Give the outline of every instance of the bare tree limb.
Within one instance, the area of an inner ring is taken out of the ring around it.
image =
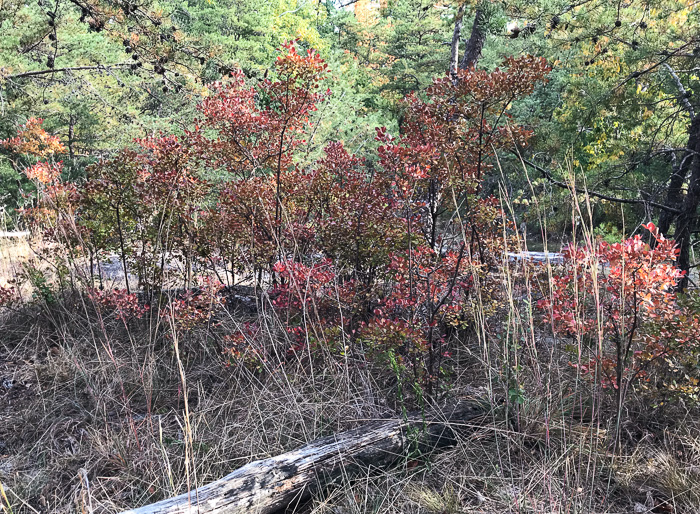
[[[41,70],[21,73],[20,74],[10,75],[4,77],[0,77],[0,79],[9,80],[19,79],[28,77],[44,75],[55,73],[60,73],[73,71],[92,70],[106,70],[111,68],[131,66],[131,63],[115,63],[117,64],[107,65],[83,66],[68,67],[62,68]]]
[[[646,205],[658,208],[664,211],[680,214],[680,210],[650,200],[640,199],[632,199],[616,197],[593,191],[576,187],[571,184],[557,180],[553,176],[550,171],[524,158],[516,152],[522,163],[536,170],[550,183],[564,189],[573,190],[578,193],[587,194],[594,197],[617,203],[628,204]]]
[[[694,40],[685,44],[674,51],[665,53],[663,59],[656,63],[640,71],[633,72],[620,82],[612,91],[615,92],[618,90],[628,82],[654,70],[660,66],[665,64],[670,58],[684,55],[681,51],[694,45]]]
[[[671,66],[665,61],[663,64],[673,79],[677,88],[681,94],[681,101],[687,112],[689,113],[691,120],[695,118],[695,113],[693,108],[688,98],[688,94],[682,83],[680,79]]]

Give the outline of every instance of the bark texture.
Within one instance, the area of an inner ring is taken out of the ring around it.
[[[453,82],[456,82],[457,78],[457,73],[459,62],[459,45],[463,23],[464,8],[464,4],[460,4],[455,21],[455,26],[451,43],[450,65],[449,70]]]
[[[486,23],[484,12],[480,9],[477,8],[471,32],[470,37],[467,43],[464,55],[460,63],[459,68],[464,70],[476,66],[481,55],[485,42],[486,38],[485,21]]]
[[[675,232],[674,237],[680,249],[677,265],[681,270],[686,271],[686,276],[678,283],[678,289],[682,291],[688,286],[691,263],[691,237],[697,228],[697,213],[700,202],[700,116],[695,116],[691,124],[689,132],[689,147],[693,155],[689,168],[688,190],[681,206],[681,213],[676,217]]]
[[[673,171],[668,184],[666,194],[666,206],[672,209],[662,211],[659,218],[659,229],[664,235],[669,235],[671,225],[675,222],[675,232],[673,236],[678,245],[680,251],[676,265],[682,270],[686,271],[686,275],[679,283],[677,287],[679,291],[685,290],[689,283],[689,274],[691,267],[691,239],[698,227],[698,207],[700,203],[700,117],[689,100],[690,96],[675,71],[668,63],[663,63],[678,90],[681,107],[686,111],[690,119],[690,123],[688,131],[688,142],[679,163],[673,165]],[[687,192],[683,194],[683,187],[687,183]]]
[[[306,499],[314,492],[322,489],[338,479],[351,477],[370,468],[381,468],[389,466],[405,456],[413,448],[425,453],[456,444],[454,423],[463,423],[485,415],[484,403],[472,400],[458,402],[425,416],[415,414],[403,419],[373,422],[355,429],[316,440],[296,450],[271,458],[253,462],[212,483],[176,497],[124,512],[123,514],[233,514],[253,512],[259,514],[274,513]]]

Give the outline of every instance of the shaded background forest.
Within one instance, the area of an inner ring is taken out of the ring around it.
[[[660,217],[662,232],[674,234],[673,223],[684,212],[675,230],[685,238],[697,228],[694,219],[697,200],[691,175],[698,137],[693,126],[698,95],[697,6],[691,1],[605,2],[486,2],[476,3],[403,1],[350,3],[345,9],[328,2],[147,2],[16,2],[4,0],[0,17],[1,138],[10,137],[29,116],[45,118],[45,129],[66,141],[68,152],[64,168],[66,178],[80,180],[87,165],[129,144],[133,138],[162,132],[177,133],[190,125],[196,104],[208,85],[240,67],[249,80],[260,80],[273,63],[275,50],[286,40],[298,39],[303,46],[317,49],[333,70],[327,82],[334,95],[317,115],[318,126],[309,152],[319,151],[327,140],[343,140],[351,152],[374,145],[374,126],[399,127],[402,116],[398,101],[411,91],[423,91],[433,78],[448,72],[456,24],[461,25],[462,52],[476,27],[484,39],[478,66],[491,71],[504,56],[528,53],[546,58],[555,67],[546,86],[509,109],[515,120],[531,127],[536,135],[523,155],[530,162],[531,184],[523,180],[522,163],[508,155],[501,156],[506,185],[523,219],[541,240],[526,206],[535,195],[549,207],[547,220],[554,234],[572,230],[567,209],[559,209],[568,192],[557,187],[572,169],[588,190],[624,200],[624,204],[593,197],[594,224],[601,234],[619,235],[632,232],[637,222]],[[6,225],[14,223],[14,208],[28,201],[20,192],[32,188],[7,153],[0,167]]]

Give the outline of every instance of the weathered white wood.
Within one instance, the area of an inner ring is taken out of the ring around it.
[[[545,252],[524,251],[520,252],[507,252],[507,256],[510,261],[527,261],[539,263],[564,264],[564,257],[562,253],[554,252]]]
[[[290,505],[308,498],[311,493],[324,487],[340,477],[351,477],[367,467],[383,468],[390,465],[406,455],[411,448],[427,452],[455,444],[455,436],[451,423],[468,421],[484,414],[483,404],[475,401],[461,401],[426,417],[413,415],[404,420],[377,421],[346,432],[318,439],[296,450],[274,457],[249,463],[219,480],[179,496],[127,511],[121,514],[234,514],[251,513],[266,514],[276,512]]]
[[[21,238],[28,237],[30,236],[30,232],[28,231],[0,231],[0,238]]]

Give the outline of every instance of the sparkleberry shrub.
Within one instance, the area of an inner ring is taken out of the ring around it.
[[[204,100],[199,107],[201,115],[188,137],[203,164],[211,173],[224,174],[224,180],[219,189],[217,207],[205,214],[208,233],[221,239],[220,251],[232,265],[233,271],[252,268],[256,272],[269,272],[281,255],[279,249],[287,240],[304,235],[284,233],[294,205],[288,201],[290,181],[286,174],[300,179],[295,151],[306,142],[310,126],[309,116],[331,92],[320,85],[329,68],[316,52],[310,49],[303,55],[298,53],[294,42],[283,45],[286,52],[275,61],[275,79],[267,78],[254,86],[247,86],[242,71],[235,71],[229,81],[214,84],[212,95]],[[292,181],[292,188],[298,190],[298,184]]]
[[[379,299],[375,317],[367,323],[369,340],[385,333],[382,345],[402,348],[391,355],[410,356],[409,366],[430,395],[438,382],[444,356],[449,354],[451,328],[461,326],[469,308],[469,299],[476,279],[483,291],[495,291],[493,271],[498,265],[508,242],[504,235],[511,229],[496,199],[482,197],[481,190],[484,177],[491,167],[496,151],[507,146],[526,144],[530,131],[513,123],[508,112],[511,102],[531,93],[536,84],[545,80],[550,68],[543,59],[525,56],[504,60],[504,68],[490,72],[472,69],[460,71],[456,81],[448,76],[435,80],[426,92],[425,98],[410,94],[404,102],[405,120],[399,137],[393,137],[384,129],[378,129],[377,138],[382,144],[378,149],[381,171],[391,185],[393,210],[403,230],[401,245],[393,253],[383,283],[392,285],[390,291]]]
[[[684,273],[674,266],[678,251],[674,242],[663,237],[652,222],[644,226],[657,241],[652,249],[639,234],[616,245],[601,241],[594,248],[570,246],[564,253],[564,272],[552,277],[551,288],[537,304],[545,320],[557,334],[569,338],[578,345],[577,358],[572,364],[586,377],[616,391],[619,408],[629,387],[636,381],[649,379],[654,369],[668,365],[677,354],[687,352],[697,346],[700,323],[697,316],[680,306],[674,288]]]
[[[373,312],[373,316],[363,329],[361,334],[370,350],[384,356],[398,355],[412,372],[414,377],[426,386],[429,395],[434,384],[438,382],[443,358],[449,356],[447,341],[447,328],[456,319],[460,317],[473,286],[475,264],[467,257],[466,248],[463,243],[456,251],[449,251],[444,255],[439,255],[427,245],[418,246],[408,254],[394,254],[389,267],[390,288]]]
[[[285,54],[278,56],[274,66],[276,79],[267,78],[254,86],[247,85],[242,70],[233,71],[229,80],[212,85],[213,94],[205,99],[198,108],[202,117],[195,121],[195,129],[188,135],[199,153],[207,156],[213,169],[225,171],[231,178],[244,179],[273,172],[276,178],[291,167],[294,162],[294,150],[305,143],[306,133],[310,125],[309,116],[331,91],[322,89],[321,82],[329,69],[316,51],[309,49],[304,56],[297,53],[296,45],[290,42],[284,45]],[[208,129],[215,132],[214,138],[207,134]]]
[[[174,260],[181,264],[183,287],[188,288],[198,276],[223,275],[231,284],[243,278],[268,290],[278,318],[285,321],[290,353],[324,344],[334,353],[350,351],[359,356],[389,357],[399,368],[410,370],[417,385],[432,395],[460,328],[466,327],[475,288],[488,295],[497,289],[497,270],[511,230],[497,200],[484,194],[481,187],[499,149],[527,143],[530,131],[514,123],[509,114],[510,103],[529,94],[551,69],[544,60],[529,56],[505,59],[503,69],[459,71],[456,81],[447,76],[435,80],[424,95],[411,95],[404,101],[404,121],[399,134],[392,137],[384,127],[377,130],[378,158],[369,162],[348,152],[340,141],[327,143],[324,156],[313,163],[305,160],[313,127],[311,116],[331,92],[322,85],[329,68],[313,49],[300,53],[294,43],[286,44],[269,77],[249,85],[240,71],[213,87],[201,104],[193,128],[181,137],[162,135],[136,141],[136,146],[93,166],[74,200],[75,235],[69,244],[82,247],[91,260],[116,253],[125,271],[138,275],[139,287],[152,294],[165,287],[164,270]],[[210,316],[196,295],[166,305],[181,328],[188,328]],[[35,175],[52,176],[49,169]]]
[[[266,336],[257,322],[244,322],[235,333],[224,336],[224,341],[226,346],[224,352],[228,359],[227,365],[229,366],[241,363],[250,369],[260,372],[264,369],[267,363],[267,356],[262,341]]]
[[[205,276],[198,288],[188,290],[165,303],[160,310],[161,317],[171,324],[171,329],[184,333],[210,321],[215,314],[223,307],[224,301],[220,293],[224,286],[220,282]]]
[[[198,214],[208,189],[208,183],[200,178],[191,147],[176,136],[161,136],[136,140],[136,150],[125,150],[113,158],[101,162],[88,170],[90,177],[82,188],[79,213],[79,224],[87,231],[84,239],[94,252],[114,252],[119,256],[125,273],[132,272],[138,277],[140,287],[149,293],[162,287],[164,258],[177,260],[186,271],[184,283],[188,287],[192,278],[191,270],[197,257]]]
[[[137,293],[128,293],[126,289],[114,289],[108,290],[88,289],[88,296],[98,308],[105,310],[103,311],[113,313],[116,319],[126,322],[132,319],[139,319],[149,312],[150,307],[147,305],[141,305]]]
[[[332,350],[338,350],[338,342],[333,334],[337,328],[348,329],[343,325],[344,317],[350,320],[352,309],[345,298],[347,290],[353,286],[353,281],[342,282],[331,259],[323,259],[307,265],[299,262],[289,261],[276,263],[274,269],[280,278],[280,283],[269,290],[273,305],[282,317],[290,343],[288,351],[292,355],[308,349],[317,350],[320,344]]]
[[[326,146],[324,155],[304,180],[299,182],[307,191],[301,193],[308,199],[303,208],[313,213],[312,218],[315,222],[316,246],[343,271],[346,279],[353,279],[366,286],[370,286],[377,278],[377,272],[389,262],[390,253],[398,249],[406,238],[397,213],[397,201],[392,191],[391,176],[380,169],[369,173],[361,159],[348,153],[341,142],[332,142]]]

